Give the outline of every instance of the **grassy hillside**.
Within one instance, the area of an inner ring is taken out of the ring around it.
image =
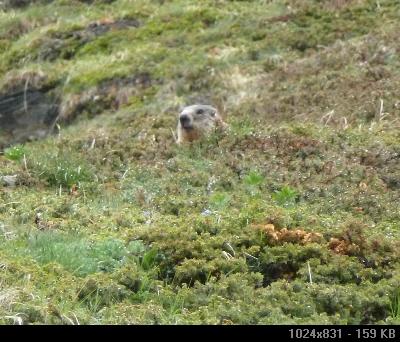
[[[43,120],[55,133],[44,139],[34,139],[3,122],[0,132],[0,182],[0,323],[5,324],[345,324],[400,324],[400,35],[400,3],[396,0],[256,0],[252,1],[114,0],[75,1],[63,0],[3,0],[0,15],[0,115],[10,109],[9,99],[26,121],[49,112]],[[225,133],[217,133],[189,146],[177,147],[173,137],[179,109],[194,103],[208,103],[218,107],[231,129]]]

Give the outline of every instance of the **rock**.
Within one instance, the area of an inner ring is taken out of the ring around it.
[[[0,176],[0,181],[1,179],[2,183],[6,185],[6,186],[13,187],[16,185],[18,175],[6,175],[4,176]]]
[[[37,75],[26,74],[15,78],[6,83],[8,88],[0,90],[0,126],[2,130],[2,135],[7,136],[6,144],[14,144],[45,137],[52,128],[58,115],[59,109],[59,100],[53,88],[45,84],[43,80],[37,81]],[[6,142],[0,141],[1,145]]]
[[[89,89],[79,94],[75,94],[69,97],[64,98],[60,108],[60,113],[59,117],[61,122],[70,123],[83,112],[86,112],[90,118],[108,109],[116,110],[129,101],[129,97],[151,86],[153,82],[149,73],[145,72],[130,76],[105,80],[101,82],[96,86]]]

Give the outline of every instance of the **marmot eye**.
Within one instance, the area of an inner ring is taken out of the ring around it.
[[[196,112],[196,114],[203,114],[204,112],[204,110],[202,109],[198,109]]]

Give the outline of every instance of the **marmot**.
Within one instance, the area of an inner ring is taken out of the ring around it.
[[[185,142],[191,142],[219,128],[226,129],[228,125],[224,122],[219,114],[217,109],[209,105],[204,105],[198,104],[186,107],[185,107],[179,115],[177,131],[177,143],[179,144]]]

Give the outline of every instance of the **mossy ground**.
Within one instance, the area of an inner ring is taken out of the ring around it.
[[[322,324],[399,323],[398,294],[400,283],[399,241],[400,223],[400,72],[399,4],[397,0],[309,1],[97,1],[90,3],[60,0],[50,2],[37,2],[21,8],[6,7],[0,14],[0,63],[1,87],[5,89],[26,76],[40,73],[61,98],[61,115],[57,134],[44,140],[24,144],[25,159],[10,150],[0,157],[0,175],[18,175],[16,187],[3,186],[0,190],[0,323],[103,324],[137,323],[186,324]],[[176,113],[181,105],[205,101],[219,106],[231,130],[184,147],[176,147],[171,131],[176,127]]]

